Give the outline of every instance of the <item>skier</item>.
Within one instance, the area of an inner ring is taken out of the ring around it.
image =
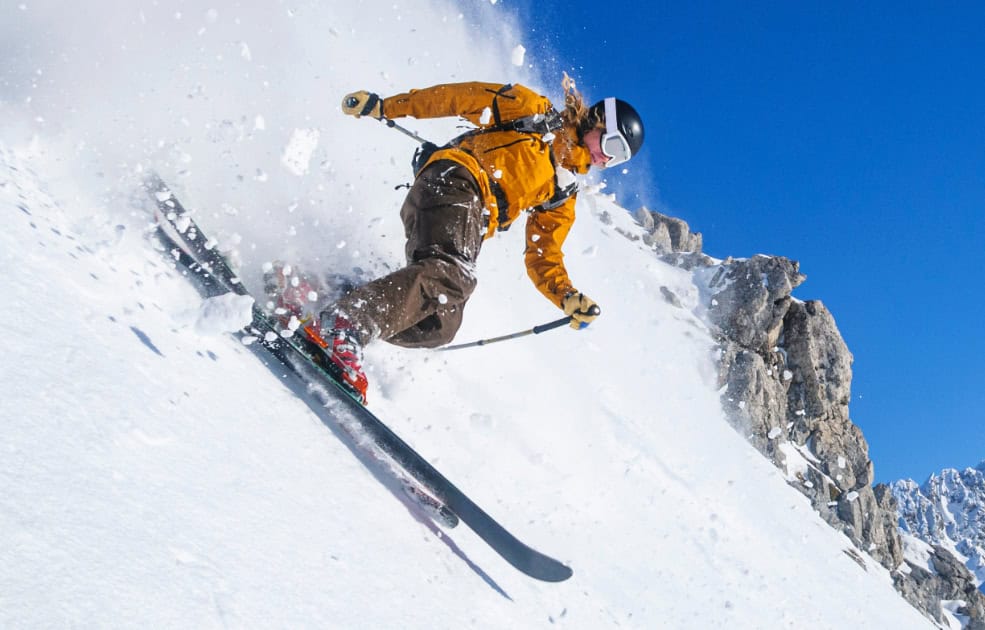
[[[475,287],[474,266],[483,241],[506,229],[527,210],[525,261],[529,277],[544,296],[570,316],[573,329],[585,328],[601,313],[592,299],[575,288],[564,267],[561,248],[575,218],[576,184],[571,171],[584,175],[591,167],[608,168],[624,163],[640,150],[644,135],[642,122],[636,110],[621,100],[609,97],[588,107],[569,76],[564,77],[565,106],[557,113],[548,99],[523,86],[475,82],[439,85],[385,98],[363,90],[345,96],[341,108],[346,115],[379,119],[462,116],[478,127],[441,147],[427,146],[415,163],[416,177],[400,212],[405,229],[407,266],[390,274],[353,289],[320,312],[320,335],[332,362],[340,369],[343,380],[365,400],[368,382],[361,365],[363,347],[378,338],[403,347],[438,347],[451,341],[460,327],[464,307]]]

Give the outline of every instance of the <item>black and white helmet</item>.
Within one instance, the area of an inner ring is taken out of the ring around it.
[[[590,109],[591,114],[597,119],[605,122],[606,127],[601,139],[601,148],[604,154],[610,159],[606,164],[607,168],[624,163],[639,152],[644,140],[644,130],[641,118],[636,110],[626,102],[610,96],[594,104]]]

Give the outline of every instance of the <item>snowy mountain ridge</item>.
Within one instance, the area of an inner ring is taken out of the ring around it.
[[[903,532],[931,545],[942,546],[958,556],[975,576],[976,583],[980,586],[985,582],[985,461],[976,467],[963,470],[947,469],[932,475],[921,485],[910,479],[893,482],[891,487],[898,506],[900,527]]]

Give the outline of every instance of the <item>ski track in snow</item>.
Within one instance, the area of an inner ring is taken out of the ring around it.
[[[277,258],[358,281],[400,266],[403,247],[398,212],[411,144],[372,121],[345,119],[335,109],[339,94],[365,86],[387,93],[441,81],[480,78],[538,84],[530,51],[522,67],[510,62],[519,40],[509,22],[476,41],[473,16],[439,3],[407,12],[379,3],[372,29],[362,26],[366,8],[285,7],[248,9],[225,3],[201,12],[140,2],[121,14],[98,2],[84,15],[62,15],[50,24],[54,56],[30,48],[7,72],[11,80],[0,144],[0,209],[8,219],[1,234],[6,349],[0,365],[0,454],[0,627],[206,627],[927,628],[931,625],[894,593],[889,574],[864,555],[865,570],[845,554],[851,543],[821,521],[804,497],[725,423],[715,391],[714,343],[701,318],[705,290],[700,277],[666,265],[622,233],[638,233],[628,215],[602,192],[584,193],[566,251],[570,275],[605,311],[587,331],[563,330],[447,355],[376,345],[367,350],[371,409],[521,540],[571,565],[576,575],[565,584],[540,584],[516,572],[463,526],[447,532],[422,519],[372,474],[303,395],[234,338],[194,324],[203,302],[148,236],[147,209],[133,185],[139,168],[159,168],[208,234],[233,253],[247,286],[258,292],[262,265]],[[459,341],[505,333],[556,318],[558,312],[531,287],[522,266],[522,228],[485,243],[477,269],[480,285],[468,307]],[[13,27],[36,33],[55,4],[40,2],[11,13]],[[319,131],[319,141],[307,143],[287,168],[280,163],[296,129]],[[103,93],[98,103],[85,95],[96,58],[102,62]],[[411,121],[430,136],[452,135],[443,123]],[[105,40],[78,39],[87,24],[102,24]],[[137,77],[108,54],[125,46]],[[468,52],[440,63],[436,43]],[[371,62],[352,54],[353,45],[378,52]],[[500,15],[492,4],[479,17]],[[337,147],[361,147],[341,157]]]

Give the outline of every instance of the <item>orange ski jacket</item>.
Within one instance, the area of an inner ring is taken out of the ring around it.
[[[488,224],[485,238],[490,238],[498,230],[505,230],[524,212],[549,202],[557,192],[556,168],[560,167],[579,174],[587,173],[591,162],[590,153],[579,141],[575,130],[565,126],[551,138],[535,133],[504,130],[466,135],[454,146],[441,148],[430,157],[425,166],[437,160],[450,160],[465,166],[477,181],[486,207]],[[423,118],[461,116],[480,129],[537,114],[546,114],[552,106],[550,100],[521,85],[470,82],[455,84],[444,84],[392,96],[383,100],[383,115],[388,118],[412,117]],[[559,307],[565,295],[574,290],[563,263],[562,245],[574,221],[576,196],[572,195],[557,207],[533,211],[527,219],[525,259],[528,275],[541,293]]]

